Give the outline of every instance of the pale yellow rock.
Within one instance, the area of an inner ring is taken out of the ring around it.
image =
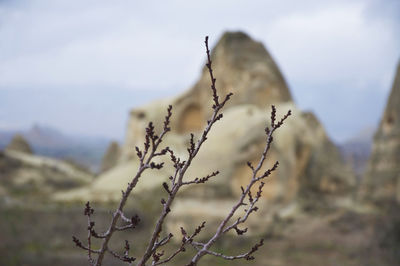
[[[108,171],[99,177],[89,186],[84,187],[66,192],[59,193],[55,194],[54,199],[61,201],[78,201],[76,200],[84,201],[88,200],[95,201],[116,201],[121,199],[121,191],[126,189],[127,185],[133,178],[139,168],[139,164],[137,160],[132,160],[127,162],[122,163]],[[148,170],[143,173],[138,184],[135,189],[135,191],[151,190],[161,185],[168,177],[169,172],[166,167],[165,169],[157,170]]]
[[[387,200],[393,200],[397,198],[400,203],[400,127],[400,62],[397,67],[396,74],[383,116],[380,122],[379,128],[375,134],[372,148],[372,152],[368,162],[365,177],[363,181],[361,192],[362,198],[374,201]]]
[[[112,168],[116,166],[120,158],[121,154],[121,150],[119,145],[116,141],[112,141],[109,145],[102,159],[101,167],[100,172],[102,173],[107,171]]]
[[[248,160],[256,166],[266,143],[265,127],[270,123],[271,103],[276,106],[278,120],[291,109],[292,114],[274,136],[274,140],[262,171],[272,167],[275,161],[279,161],[279,169],[265,180],[264,193],[259,206],[266,210],[257,212],[250,222],[253,233],[265,232],[265,227],[277,214],[287,217],[299,214],[298,202],[299,198],[321,201],[327,196],[340,197],[347,195],[354,184],[354,177],[341,160],[337,149],[329,139],[323,127],[313,114],[299,110],[293,102],[285,82],[275,63],[262,45],[242,33],[226,33],[212,52],[215,74],[221,99],[229,90],[234,92],[232,100],[223,111],[224,117],[214,125],[208,137],[186,174],[186,181],[200,178],[217,170],[221,173],[206,183],[183,188],[176,199],[167,226],[172,233],[179,229],[180,224],[193,227],[198,225],[204,220],[214,225],[220,221],[241,193],[240,186],[246,186],[252,174],[246,164]],[[172,104],[171,130],[163,141],[163,145],[171,147],[180,158],[186,160],[189,141],[189,133],[193,131],[196,141],[212,111],[211,107],[212,97],[208,72],[204,69],[199,80],[190,90],[175,98],[159,100],[131,111],[121,160],[117,166],[98,177],[92,185],[85,188],[57,195],[57,199],[68,200],[120,200],[122,190],[137,172],[138,162],[134,146],[143,147],[146,127],[149,121],[153,121],[158,134],[162,128],[167,106]],[[146,171],[135,190],[136,196],[145,191],[155,191],[174,172],[168,156],[165,156],[165,167],[160,171]],[[257,190],[258,184],[253,191]]]
[[[227,93],[231,91],[235,95],[227,105],[225,110],[238,105],[249,104],[264,108],[273,103],[286,102],[292,101],[289,90],[283,77],[274,61],[262,44],[253,40],[247,35],[241,32],[226,32],[211,53],[213,64],[214,74],[217,79],[217,87],[221,102]],[[153,121],[155,125],[161,128],[166,109],[169,104],[173,105],[172,130],[180,134],[200,131],[206,123],[212,112],[212,95],[210,91],[210,79],[208,71],[204,66],[200,78],[191,89],[176,98],[157,101],[146,106],[131,111],[128,124],[122,158],[126,160],[135,156],[132,147],[143,144],[144,129],[149,121]]]
[[[0,153],[0,166],[1,178],[0,182],[4,184],[6,190],[10,189],[10,191],[19,191],[19,193],[34,193],[44,195],[50,195],[56,192],[81,186],[91,183],[94,177],[89,173],[81,170],[68,163],[58,160],[46,157],[26,153],[13,150],[7,150]]]

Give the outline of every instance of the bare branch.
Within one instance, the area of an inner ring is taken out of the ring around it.
[[[219,174],[219,171],[215,171],[217,172],[214,172],[204,177],[200,178],[195,178],[194,180],[186,182],[182,182],[182,186],[183,185],[198,184],[207,182],[209,179]]]
[[[272,106],[270,127],[264,128],[267,136],[266,144],[257,165],[253,165],[249,161],[247,165],[252,171],[251,179],[245,187],[241,187],[241,195],[225,218],[220,223],[213,236],[205,244],[193,240],[205,226],[205,222],[196,228],[192,235],[188,235],[185,230],[181,227],[182,240],[178,249],[164,259],[164,250],[158,251],[164,246],[168,244],[173,237],[171,233],[161,237],[165,220],[171,211],[171,207],[179,190],[184,186],[205,183],[219,174],[219,170],[203,177],[184,182],[185,175],[207,138],[210,131],[215,123],[224,117],[221,111],[233,94],[227,93],[221,103],[216,86],[216,80],[213,73],[211,58],[207,36],[205,40],[207,59],[206,66],[210,74],[212,99],[213,99],[212,112],[206,126],[195,142],[195,135],[190,133],[190,140],[187,148],[188,154],[186,160],[177,157],[173,150],[167,146],[161,150],[160,146],[166,133],[170,131],[170,121],[172,114],[172,105],[168,106],[161,134],[157,136],[153,122],[149,122],[145,130],[145,139],[142,148],[134,147],[139,161],[139,167],[136,174],[127,185],[126,189],[122,191],[122,197],[116,209],[112,214],[111,221],[106,232],[99,234],[94,230],[95,223],[91,220],[91,216],[94,212],[89,203],[86,204],[84,213],[88,218],[88,233],[87,238],[88,246],[84,246],[80,240],[73,236],[73,241],[75,245],[87,251],[89,264],[97,266],[102,265],[104,257],[107,252],[116,258],[127,263],[131,263],[137,259],[129,256],[130,245],[126,240],[124,254],[120,255],[109,248],[109,242],[116,231],[123,231],[135,228],[141,220],[136,214],[130,218],[126,217],[123,211],[129,196],[139,181],[144,171],[148,169],[154,169],[158,170],[164,167],[164,162],[155,162],[154,158],[168,154],[175,170],[167,182],[163,182],[162,186],[166,192],[166,197],[161,199],[162,208],[144,252],[138,260],[137,266],[144,266],[152,257],[152,265],[161,265],[169,262],[180,253],[186,251],[186,245],[190,244],[197,252],[188,265],[195,265],[205,255],[211,255],[228,260],[243,259],[250,260],[255,258],[251,255],[263,244],[263,240],[256,244],[246,253],[234,256],[230,256],[210,250],[214,243],[230,230],[235,230],[239,236],[247,232],[247,228],[240,229],[252,213],[258,210],[256,204],[262,195],[262,189],[265,183],[260,180],[267,178],[278,168],[278,161],[269,169],[263,173],[260,172],[273,141],[273,134],[291,114],[290,110],[277,123],[276,116],[276,107]],[[100,239],[101,247],[97,250],[92,249],[92,237]],[[246,206],[244,210],[244,215],[235,220],[231,221],[235,214],[242,206]],[[253,196],[251,190],[258,183],[258,192]],[[123,221],[123,225],[117,226],[119,220]],[[244,202],[248,197],[248,203]]]
[[[130,263],[134,262],[137,259],[133,257],[129,257],[127,254],[127,250],[129,251],[129,243],[128,245],[128,249],[126,249],[126,245],[125,247],[125,251],[124,255],[120,255],[117,253],[109,249],[108,248],[108,252],[114,256],[116,258],[120,260],[125,262]],[[126,242],[127,244],[127,241]]]
[[[81,248],[82,249],[89,251],[89,249],[91,253],[95,253],[99,254],[100,252],[100,250],[96,250],[90,249],[82,244],[82,243],[79,239],[74,236],[72,236],[73,240],[73,241],[77,247]]]
[[[262,246],[263,244],[263,239],[261,239],[261,241],[253,246],[251,250],[244,254],[233,256],[228,256],[221,253],[218,253],[213,251],[207,250],[206,253],[217,257],[220,257],[226,260],[235,260],[240,259],[253,260],[254,258],[254,257],[250,255],[252,254],[259,249],[258,248]]]
[[[138,171],[135,176],[132,180],[128,185],[127,189],[123,192],[121,200],[116,210],[112,216],[112,220],[109,227],[104,236],[99,255],[95,263],[96,266],[101,266],[105,254],[108,249],[108,244],[114,232],[118,230],[116,225],[118,221],[121,217],[122,211],[131,192],[138,182],[142,174],[146,169],[151,168],[151,162],[155,155],[157,150],[165,135],[170,129],[169,127],[172,107],[169,105],[165,119],[163,132],[158,137],[155,133],[153,123],[152,125],[151,121],[146,129],[146,133],[144,146],[144,150],[143,152],[137,149],[138,157],[140,157],[140,165]]]
[[[193,244],[193,240],[202,230],[205,226],[205,220],[202,224],[197,227],[192,235],[188,236],[186,231],[181,227],[181,232],[183,236],[181,243],[181,246],[167,258],[161,261],[160,260],[160,256],[156,256],[156,261],[153,256],[153,261],[152,265],[160,265],[166,263],[170,261],[177,255],[182,252],[186,252],[185,246],[188,242],[189,243],[193,245],[197,244]],[[163,252],[162,255],[164,254]]]
[[[210,76],[211,80],[211,86],[213,97],[214,104],[213,106],[214,110],[218,105],[219,107],[219,97],[215,86],[216,80],[213,75],[212,64],[209,47],[208,44],[208,36],[206,36],[205,41],[206,50],[207,58],[208,63],[206,65],[209,71]]]
[[[234,228],[238,234],[242,234],[246,231],[238,229],[238,224],[245,222],[250,214],[258,209],[254,205],[258,200],[261,195],[263,183],[259,188],[259,191],[256,198],[250,202],[250,207],[247,209],[244,217],[239,219],[230,226],[227,225],[231,219],[240,207],[244,205],[244,199],[248,194],[251,199],[251,188],[260,180],[270,175],[273,171],[277,169],[278,163],[277,161],[273,167],[257,178],[258,174],[265,161],[273,139],[273,134],[277,128],[279,128],[291,113],[290,109],[288,113],[275,125],[276,115],[276,110],[275,106],[272,106],[271,119],[271,130],[266,126],[267,141],[256,168],[250,163],[246,164],[252,169],[252,177],[246,188],[241,187],[242,193],[236,204],[232,208],[226,217],[222,220],[215,233],[209,240],[196,254],[188,265],[196,265],[203,255],[209,254],[210,247],[224,234]],[[208,61],[207,65],[210,71],[210,75],[212,74],[210,57],[208,55]],[[211,76],[212,82],[213,93],[215,90],[215,79]],[[205,38],[207,54],[209,54],[208,49],[208,37]],[[257,248],[252,253],[257,250],[258,246],[254,246]]]
[[[215,80],[212,75],[211,61],[210,59],[208,45],[208,38],[206,38],[206,48],[209,60],[207,66],[209,69],[212,81],[211,87],[214,101],[213,109],[213,113],[210,120],[208,120],[208,124],[202,133],[196,144],[194,142],[194,136],[192,133],[190,140],[190,146],[188,149],[188,157],[186,161],[180,163],[180,160],[176,158],[172,151],[169,151],[172,160],[177,171],[176,177],[174,178],[171,189],[165,181],[163,184],[164,189],[168,192],[168,198],[163,205],[163,209],[158,220],[157,219],[156,225],[146,249],[145,253],[139,261],[137,266],[143,266],[154,253],[154,245],[162,230],[162,226],[170,210],[170,206],[171,206],[179,189],[184,185],[183,179],[187,170],[190,166],[192,161],[198,153],[203,144],[207,139],[208,134],[214,124],[223,117],[221,110],[225,104],[231,97],[232,93],[227,94],[223,102],[219,103],[217,92],[215,85]],[[201,180],[205,182],[212,176]]]

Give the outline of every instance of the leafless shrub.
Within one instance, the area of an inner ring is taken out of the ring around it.
[[[239,235],[247,233],[247,228],[242,229],[238,228],[245,223],[250,215],[258,210],[256,203],[261,197],[264,184],[263,180],[278,168],[278,161],[269,169],[264,172],[260,171],[265,161],[273,140],[273,134],[283,123],[291,113],[290,109],[282,119],[276,120],[276,108],[272,106],[270,127],[265,127],[266,139],[266,144],[258,163],[255,167],[250,162],[246,163],[252,171],[252,177],[246,187],[241,187],[242,192],[240,197],[224,219],[220,223],[213,236],[204,242],[196,242],[195,238],[205,226],[206,222],[204,220],[191,235],[181,226],[181,245],[171,254],[166,254],[162,248],[169,243],[174,236],[170,233],[165,237],[161,237],[164,222],[171,210],[172,204],[178,192],[183,186],[194,185],[204,183],[219,174],[218,170],[204,177],[186,181],[184,177],[193,160],[201,148],[214,124],[223,117],[221,110],[230,99],[233,93],[227,94],[221,101],[217,92],[208,43],[208,36],[205,40],[207,57],[207,66],[211,80],[211,89],[213,100],[213,112],[199,139],[196,141],[193,134],[190,135],[190,143],[187,149],[188,155],[186,159],[179,158],[170,147],[159,149],[165,135],[170,131],[170,119],[172,115],[172,106],[168,107],[163,129],[160,135],[155,134],[154,126],[151,121],[146,129],[145,141],[143,150],[136,146],[136,153],[141,164],[135,176],[122,193],[122,197],[117,208],[112,215],[112,219],[107,231],[101,234],[94,231],[95,223],[91,218],[94,211],[88,201],[84,210],[88,223],[87,245],[83,244],[79,239],[73,236],[74,243],[79,247],[87,251],[89,265],[102,265],[104,257],[107,253],[122,261],[132,264],[138,262],[134,265],[143,266],[151,261],[151,265],[161,265],[172,261],[179,253],[184,252],[188,246],[192,246],[196,252],[187,265],[197,265],[198,261],[205,255],[211,255],[228,260],[244,259],[253,260],[253,253],[257,251],[259,247],[263,245],[263,240],[258,241],[247,253],[231,256],[212,251],[211,247],[225,234],[233,230]],[[163,207],[152,234],[143,254],[138,257],[130,257],[129,252],[130,246],[126,239],[125,244],[125,251],[122,255],[110,249],[109,242],[115,232],[134,229],[141,220],[137,215],[129,218],[125,216],[123,209],[131,192],[137,184],[143,172],[149,169],[161,169],[165,163],[155,163],[154,158],[165,155],[169,156],[175,170],[169,181],[162,184],[167,194],[167,199],[162,198],[161,203]],[[243,216],[232,222],[232,217],[242,206],[246,206]],[[102,246],[98,249],[93,249],[92,238],[100,239]],[[258,184],[258,190],[255,195],[251,194],[251,189]],[[126,225],[116,226],[119,220],[123,221]]]

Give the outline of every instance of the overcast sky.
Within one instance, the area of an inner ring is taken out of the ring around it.
[[[205,58],[203,43],[204,36],[208,34],[214,44],[225,30],[243,30],[255,39],[263,42],[278,64],[289,85],[296,102],[300,108],[314,111],[323,123],[329,134],[335,141],[342,141],[363,129],[378,124],[394,77],[394,72],[400,57],[400,0],[380,1],[376,0],[294,1],[236,1],[232,0],[216,1],[121,1],[98,0],[92,1],[46,0],[14,1],[0,0],[0,129],[27,128],[34,123],[50,125],[67,133],[104,136],[122,139],[129,109],[157,98],[175,95],[187,89],[196,81]]]

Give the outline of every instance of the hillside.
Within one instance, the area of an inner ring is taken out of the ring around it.
[[[110,140],[106,138],[85,136],[71,136],[63,133],[51,127],[39,125],[33,125],[29,130],[7,130],[0,131],[0,150],[3,150],[11,141],[14,135],[19,134],[25,138],[31,146],[35,154],[65,160],[71,160],[88,168],[95,172],[99,171],[102,157],[108,147]]]

